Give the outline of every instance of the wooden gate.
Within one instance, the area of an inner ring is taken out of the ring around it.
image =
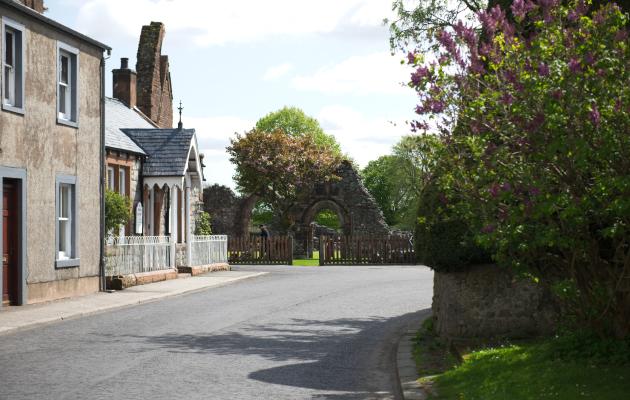
[[[228,262],[231,264],[264,264],[287,265],[292,265],[293,261],[293,245],[292,238],[288,236],[273,236],[269,238],[263,238],[259,236],[244,236],[234,237],[230,236],[228,239]]]
[[[410,238],[395,236],[346,236],[330,237],[322,236],[320,239],[320,265],[390,265],[395,264],[399,265],[412,264],[416,262],[413,243]]]

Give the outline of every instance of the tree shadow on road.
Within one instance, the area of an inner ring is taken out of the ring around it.
[[[314,399],[345,400],[398,397],[398,385],[395,363],[396,344],[399,337],[407,328],[419,326],[419,322],[428,314],[428,309],[391,318],[376,317],[357,319],[310,320],[306,319],[293,319],[283,324],[252,324],[244,327],[239,325],[238,331],[223,331],[217,334],[182,334],[172,333],[156,336],[114,335],[119,340],[139,341],[149,345],[141,351],[153,351],[156,346],[167,351],[225,356],[258,356],[284,365],[252,372],[248,377],[261,382],[326,391],[339,392],[314,396]]]

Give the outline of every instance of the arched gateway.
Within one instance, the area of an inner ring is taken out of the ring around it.
[[[270,223],[273,234],[291,234],[294,238],[294,255],[305,256],[312,251],[312,223],[316,215],[323,210],[330,210],[337,214],[341,228],[341,233],[345,235],[388,235],[390,231],[378,206],[363,184],[360,177],[349,161],[343,161],[336,173],[341,179],[334,182],[316,184],[311,187],[308,194],[295,204],[285,217],[293,223],[291,232],[281,232],[280,224]],[[259,198],[254,195],[238,198],[228,189],[217,185],[204,190],[204,207],[212,216],[213,233],[239,236],[248,234],[252,211]]]

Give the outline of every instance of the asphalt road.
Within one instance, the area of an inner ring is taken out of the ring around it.
[[[432,272],[424,267],[257,267],[235,267],[235,269],[270,271],[268,275],[217,288],[11,334],[0,336],[0,399],[258,399],[396,399],[400,396],[395,369],[395,349],[398,338],[405,329],[418,323],[430,307],[432,292]]]

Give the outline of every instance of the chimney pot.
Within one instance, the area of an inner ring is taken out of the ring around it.
[[[121,69],[128,69],[128,63],[129,59],[127,58],[121,58]]]

